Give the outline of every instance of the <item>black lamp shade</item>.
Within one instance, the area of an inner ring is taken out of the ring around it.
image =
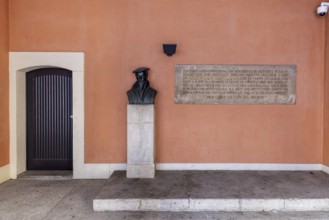
[[[172,56],[174,53],[175,55],[177,44],[163,44],[163,48],[164,52],[167,56]]]

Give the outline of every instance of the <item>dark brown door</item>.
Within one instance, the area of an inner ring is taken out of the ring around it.
[[[72,72],[68,70],[59,68],[44,68],[28,72],[26,76],[27,126],[27,170],[72,170],[72,121],[71,117],[72,113]]]

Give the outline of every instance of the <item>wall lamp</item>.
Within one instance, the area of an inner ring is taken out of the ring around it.
[[[164,53],[168,56],[172,56],[174,53],[175,55],[177,44],[163,44],[163,49]]]
[[[317,13],[319,16],[323,16],[328,12],[329,2],[321,2],[320,6],[317,8]]]

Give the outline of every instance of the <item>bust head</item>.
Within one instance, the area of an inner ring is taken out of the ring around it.
[[[154,104],[154,100],[157,93],[156,89],[151,88],[148,80],[147,80],[149,68],[147,67],[140,67],[133,71],[136,77],[137,81],[133,85],[131,89],[127,92],[129,104]]]
[[[149,68],[147,67],[141,67],[133,71],[133,72],[135,75],[138,82],[143,82],[147,81],[148,74]]]

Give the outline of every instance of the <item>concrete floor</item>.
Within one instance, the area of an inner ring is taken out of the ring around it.
[[[291,172],[287,171],[157,171],[155,179],[127,179],[125,171],[115,171],[97,198],[111,198],[115,199],[134,198],[158,198],[162,199],[201,198],[248,198],[252,199],[267,198],[329,198],[329,175],[321,171],[306,172],[300,171]]]
[[[270,212],[94,212],[92,206],[93,199],[97,197],[101,191],[110,184],[111,186],[111,180],[81,180],[59,179],[55,180],[23,178],[9,181],[0,185],[0,220],[12,220],[29,219],[33,220],[42,219],[54,219],[58,220],[71,219],[224,219],[272,219],[329,219],[329,212],[278,212],[274,211]],[[318,192],[323,192],[328,193],[328,188],[329,175],[319,172],[313,172],[313,174],[306,172],[293,172],[290,176],[288,172],[283,172],[287,179],[297,180],[294,186],[298,186],[295,192],[300,192],[301,186],[305,187],[307,195],[310,195],[310,191],[317,191],[317,196],[322,195]],[[263,182],[254,182],[245,177],[245,172],[237,173],[242,175],[239,183],[231,183],[239,186],[239,196],[244,190],[244,181],[257,188],[258,183],[260,188],[264,187]],[[266,179],[275,174],[275,172],[257,172]],[[200,172],[207,177],[212,178],[212,175],[206,175],[207,172]],[[195,185],[196,189],[201,185]],[[117,191],[112,193],[119,195]],[[210,189],[215,186],[209,185]],[[272,185],[270,182],[265,185]],[[183,176],[189,176],[184,174]]]

